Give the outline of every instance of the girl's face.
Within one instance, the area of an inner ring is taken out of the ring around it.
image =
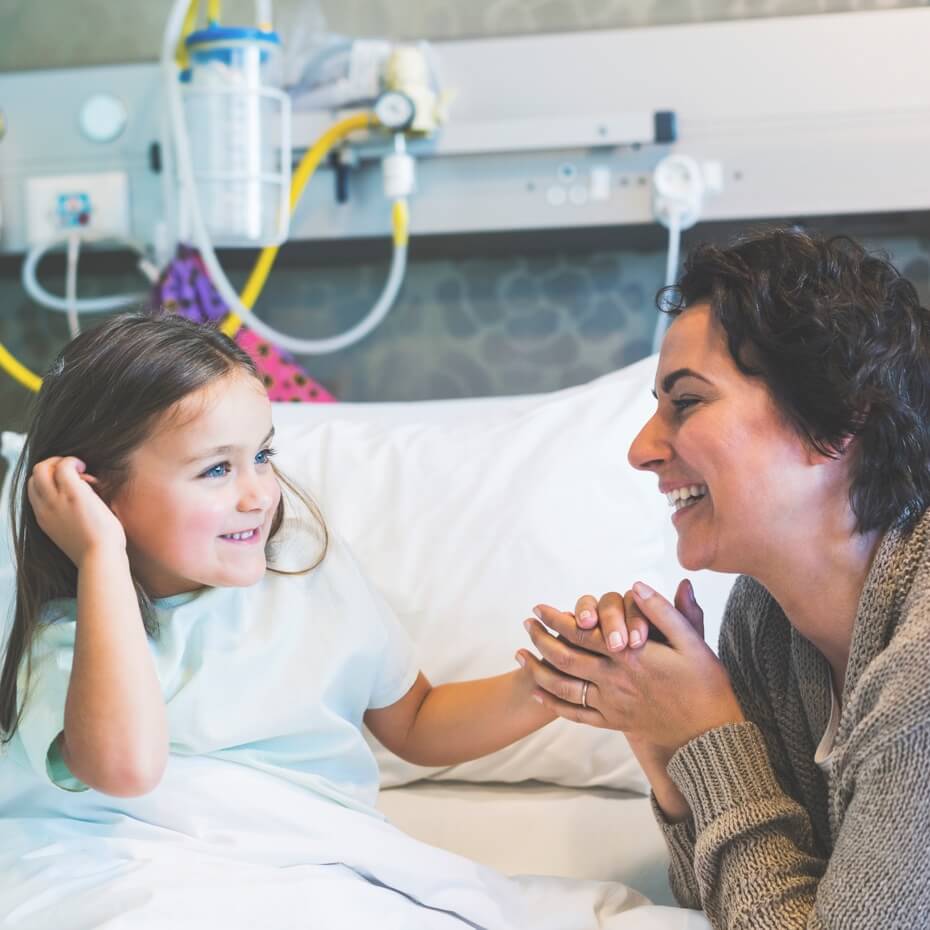
[[[763,381],[742,375],[729,353],[724,333],[707,304],[697,304],[685,310],[670,326],[661,350],[656,379],[657,410],[632,443],[628,459],[635,468],[656,472],[660,492],[668,495],[678,536],[678,558],[685,569],[711,568],[725,572],[744,572],[758,577],[779,551],[810,551],[817,518],[823,516],[829,500],[835,498],[836,484],[830,469],[814,467],[823,463],[782,416]]]
[[[160,419],[151,437],[131,454],[128,479],[108,503],[125,528],[128,554],[133,572],[150,597],[164,597],[208,586],[247,586],[257,582],[266,570],[265,543],[282,492],[270,464],[272,429],[271,406],[263,386],[247,373],[234,373],[220,378],[181,400]]]

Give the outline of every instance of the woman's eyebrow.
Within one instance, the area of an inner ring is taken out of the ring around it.
[[[663,393],[669,393],[676,382],[682,378],[687,377],[692,377],[702,381],[708,384],[713,384],[707,378],[691,369],[687,368],[680,368],[670,373],[663,378],[661,386]],[[658,396],[655,390],[652,390],[653,396],[657,398]]]

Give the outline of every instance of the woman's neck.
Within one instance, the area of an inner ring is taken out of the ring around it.
[[[838,696],[842,696],[855,621],[862,591],[882,535],[879,531],[861,534],[844,527],[835,533],[809,537],[806,545],[792,547],[790,554],[771,560],[763,571],[754,575],[769,591],[779,604],[793,627],[823,654],[831,668],[833,684]]]

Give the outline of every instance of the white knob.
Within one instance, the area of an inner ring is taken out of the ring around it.
[[[110,94],[97,94],[87,99],[81,109],[79,116],[80,127],[84,136],[91,141],[101,143],[114,141],[123,132],[128,118],[126,107],[120,99]]]

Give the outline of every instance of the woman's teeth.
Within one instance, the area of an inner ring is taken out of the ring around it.
[[[702,498],[707,494],[707,485],[699,484],[674,489],[666,494],[670,506],[678,511],[692,505]]]
[[[257,531],[253,530],[243,532],[223,535],[221,538],[237,540],[246,540],[252,538]]]

